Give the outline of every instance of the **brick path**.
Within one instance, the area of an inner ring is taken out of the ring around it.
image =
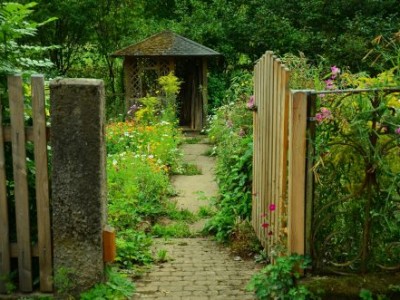
[[[184,239],[175,239],[167,241],[161,239],[156,241],[156,249],[163,249],[167,250],[167,254],[168,262],[154,266],[152,271],[136,283],[137,291],[136,299],[188,299],[192,300],[209,299],[231,299],[238,300],[255,299],[253,294],[245,291],[245,287],[250,277],[260,268],[250,261],[236,261],[234,257],[230,256],[226,249],[218,245],[213,241],[207,238],[188,238]]]
[[[170,240],[155,239],[153,252],[157,254],[160,249],[167,250],[167,262],[153,266],[151,271],[142,278],[136,282],[137,291],[133,299],[185,299],[189,300],[214,299],[238,300],[255,299],[252,293],[244,291],[251,276],[261,268],[252,261],[244,261],[229,254],[228,250],[209,238],[178,238]],[[188,209],[196,213],[200,207],[209,204],[203,199],[199,201],[198,192],[203,193],[206,197],[211,197],[216,194],[217,188],[214,178],[214,159],[203,155],[209,146],[204,144],[185,144],[183,148],[186,161],[197,164],[202,170],[202,175],[190,176],[176,176],[172,178],[172,182],[179,194],[175,199],[179,207]]]

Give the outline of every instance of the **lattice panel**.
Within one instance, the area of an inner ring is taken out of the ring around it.
[[[168,75],[172,70],[170,68],[170,60],[168,59],[159,59],[159,68],[158,66],[159,71],[159,75],[162,76]]]

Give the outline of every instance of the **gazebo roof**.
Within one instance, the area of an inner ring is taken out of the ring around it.
[[[140,56],[144,57],[149,56],[219,56],[221,54],[209,48],[175,33],[167,30],[154,35],[142,41],[119,50],[115,51],[111,56]]]

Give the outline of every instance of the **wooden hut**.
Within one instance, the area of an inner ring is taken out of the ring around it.
[[[128,108],[140,99],[148,94],[153,94],[157,88],[157,79],[161,76],[166,75],[173,71],[178,78],[182,81],[181,90],[177,100],[178,113],[181,126],[194,130],[201,130],[205,122],[207,107],[207,64],[208,58],[221,55],[218,52],[170,31],[163,31],[142,41],[119,50],[112,54],[113,57],[123,57],[124,78],[126,107]]]

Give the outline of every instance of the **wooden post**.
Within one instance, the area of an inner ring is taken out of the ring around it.
[[[51,237],[50,211],[49,200],[49,186],[47,149],[46,126],[45,104],[44,87],[44,77],[41,75],[35,75],[31,77],[32,83],[32,96],[33,126],[34,152],[36,172],[36,197],[37,209],[38,231],[38,243],[40,274],[40,290],[43,292],[52,292],[52,260]]]
[[[307,94],[303,91],[293,91],[291,97],[289,115],[290,124],[289,125],[289,164],[288,183],[289,187],[288,196],[288,250],[289,254],[295,253],[303,255],[305,252],[305,193],[306,155],[306,136],[307,114]]]
[[[26,292],[32,291],[32,275],[31,254],[30,235],[28,191],[27,177],[26,160],[25,135],[24,120],[24,105],[22,85],[22,77],[18,75],[8,77],[9,98],[11,119],[12,151],[13,162],[14,182],[15,186],[14,191],[15,198],[18,251],[18,261],[19,283],[19,287],[21,291]]]
[[[1,100],[0,103],[0,274],[7,277],[10,272],[10,246],[9,235],[8,212],[8,207],[6,191],[6,177],[5,164],[4,141],[4,137],[2,119],[2,111]],[[5,293],[6,291],[5,283],[0,276],[0,293]]]

